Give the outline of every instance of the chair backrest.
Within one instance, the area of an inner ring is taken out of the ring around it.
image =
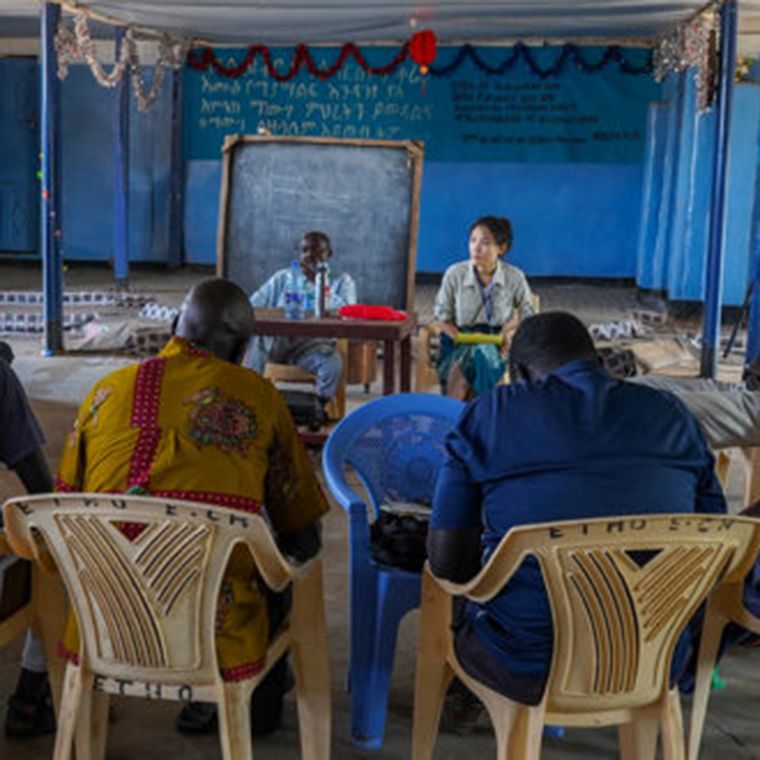
[[[375,513],[384,501],[430,504],[437,472],[444,458],[444,438],[455,424],[464,406],[461,401],[429,394],[405,393],[385,397],[366,403],[346,416],[329,436],[325,446],[323,460],[328,486],[344,507],[355,493],[345,478],[347,470],[353,469],[368,493]]]
[[[533,554],[539,561],[552,608],[554,632],[554,657],[547,690],[547,709],[564,712],[599,711],[638,707],[655,702],[668,689],[671,658],[681,631],[718,583],[735,583],[746,575],[760,548],[760,522],[753,519],[712,515],[681,514],[673,515],[647,515],[536,525],[514,529],[505,537],[479,576],[468,585],[467,597],[483,602],[499,593],[524,557]]]
[[[248,545],[264,581],[272,588],[281,589],[291,578],[291,569],[281,557],[264,520],[257,515],[198,503],[123,495],[63,494],[13,499],[3,506],[8,541],[17,554],[38,560],[46,549],[52,556],[65,582],[79,624],[83,656],[90,670],[107,677],[162,683],[212,685],[219,681],[214,642],[214,625],[220,581],[231,551],[239,542]],[[44,547],[35,538],[32,529],[42,535]]]

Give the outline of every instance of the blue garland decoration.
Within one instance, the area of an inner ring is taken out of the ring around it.
[[[543,67],[539,64],[529,46],[519,42],[514,45],[510,54],[497,66],[491,66],[482,59],[474,46],[468,43],[461,46],[456,54],[448,64],[441,66],[430,65],[429,71],[432,76],[445,77],[454,73],[466,60],[470,60],[479,70],[489,75],[502,75],[515,66],[520,59],[524,60],[532,73],[542,79],[559,76],[569,60],[578,68],[587,73],[596,72],[615,62],[621,71],[627,74],[649,74],[653,70],[651,50],[642,64],[636,65],[630,62],[624,53],[624,49],[617,45],[608,46],[598,60],[590,60],[586,58],[579,47],[570,43],[564,44],[551,65]]]

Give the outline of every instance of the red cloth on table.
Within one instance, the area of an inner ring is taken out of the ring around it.
[[[342,317],[358,319],[379,320],[393,320],[400,321],[406,319],[406,314],[387,306],[377,305],[356,304],[342,306],[337,313]]]

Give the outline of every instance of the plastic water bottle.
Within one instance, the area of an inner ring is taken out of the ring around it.
[[[327,263],[321,262],[316,266],[315,285],[314,310],[314,318],[322,318],[326,315],[329,304],[329,272]]]
[[[301,281],[299,261],[293,260],[291,266],[285,297],[284,313],[286,318],[299,319],[304,317],[304,305],[305,295]]]

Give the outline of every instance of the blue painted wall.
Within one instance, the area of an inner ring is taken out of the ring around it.
[[[649,101],[659,96],[660,88],[649,76],[624,73],[615,64],[589,74],[568,63],[559,77],[539,78],[522,62],[502,76],[487,76],[469,61],[447,78],[429,77],[423,86],[414,64],[406,64],[390,77],[368,77],[354,64],[347,65],[337,77],[322,83],[302,73],[291,82],[278,83],[265,75],[259,59],[241,78],[232,81],[207,72],[186,71],[184,112],[185,154],[188,159],[185,242],[187,260],[194,263],[214,263],[220,173],[218,157],[225,133],[254,133],[260,124],[274,133],[424,140],[425,158],[421,196],[417,271],[437,273],[466,256],[469,224],[484,213],[504,214],[511,218],[516,237],[510,259],[530,275],[628,277],[635,275],[642,192],[644,141]],[[511,53],[512,48],[477,48],[486,62],[495,66]],[[558,48],[533,49],[540,64],[546,66],[558,55]],[[286,70],[292,51],[276,49],[272,52],[279,70]],[[386,62],[394,51],[369,48],[370,63]],[[441,48],[435,64],[444,66],[460,48]],[[230,49],[219,54],[227,65],[238,62],[244,53]],[[630,50],[625,53],[637,65],[645,61],[645,50]],[[601,57],[602,50],[588,47],[582,53],[591,62]],[[337,55],[334,50],[320,48],[321,66]]]
[[[62,84],[62,145],[64,258],[74,260],[102,260],[110,258],[112,249],[113,193],[112,131],[113,91],[99,86],[86,66],[72,66],[67,79]],[[139,113],[132,97],[130,112],[130,261],[167,261],[168,235],[170,131],[170,88],[165,85],[156,103],[145,113]]]
[[[618,160],[601,146],[601,161],[589,160],[588,151],[550,162],[537,160],[535,149],[527,155],[499,154],[500,161],[486,161],[480,145],[478,155],[455,157],[448,148],[440,155],[429,149],[423,175],[418,271],[439,272],[466,254],[467,227],[480,213],[504,212],[513,219],[516,237],[511,259],[530,275],[634,277],[642,287],[667,290],[673,299],[700,299],[704,291],[704,262],[712,165],[713,113],[696,113],[696,87],[692,74],[666,80],[634,127],[644,136],[641,160]],[[99,87],[86,67],[74,66],[63,86],[64,253],[67,259],[104,260],[110,256],[112,235],[112,91]],[[170,143],[170,92],[165,85],[157,103],[145,115],[131,109],[131,223],[130,260],[166,262],[168,247],[168,194]],[[745,293],[758,199],[758,128],[760,124],[760,86],[740,83],[736,89],[731,139],[724,302],[739,305]],[[185,260],[190,263],[214,264],[221,161],[186,151]]]
[[[696,81],[692,71],[678,77],[672,77],[663,88],[663,100],[650,106],[644,174],[642,209],[637,258],[637,281],[642,287],[665,290],[672,300],[702,300],[705,290],[705,256],[708,234],[715,120],[713,110],[700,114],[697,109]],[[724,271],[723,302],[727,305],[740,305],[743,301],[748,279],[751,253],[758,165],[758,141],[760,122],[760,87],[740,83],[735,89],[732,114],[727,201],[727,227],[724,239]]]

